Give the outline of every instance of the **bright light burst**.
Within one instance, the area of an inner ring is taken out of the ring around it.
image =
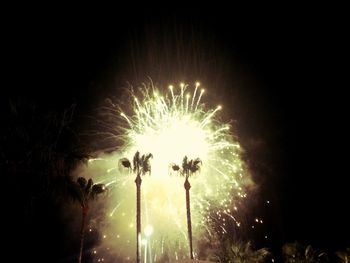
[[[205,92],[197,81],[193,89],[183,83],[177,87],[170,85],[168,92],[162,92],[152,85],[140,88],[139,93],[130,92],[132,109],[122,107],[117,104],[114,118],[115,130],[114,135],[123,141],[123,148],[107,157],[90,162],[88,169],[98,179],[111,185],[113,194],[110,202],[109,223],[105,230],[110,238],[105,238],[102,242],[108,242],[106,246],[118,248],[117,254],[125,259],[133,258],[135,250],[135,192],[134,175],[123,173],[121,168],[116,169],[119,158],[124,157],[131,159],[136,151],[153,154],[151,175],[143,177],[142,187],[142,226],[152,225],[154,229],[149,243],[150,257],[154,260],[167,256],[171,259],[187,258],[188,252],[184,180],[170,170],[170,164],[175,163],[181,165],[183,157],[187,156],[191,159],[200,158],[203,163],[200,173],[190,179],[191,187],[191,207],[194,244],[196,254],[196,241],[200,241],[203,235],[227,234],[229,226],[239,227],[240,223],[236,218],[238,200],[247,197],[246,189],[252,182],[245,166],[241,158],[241,149],[239,143],[230,130],[230,125],[221,122],[217,116],[222,107],[218,106],[213,109],[208,109],[202,101]],[[100,162],[105,162],[102,170]]]

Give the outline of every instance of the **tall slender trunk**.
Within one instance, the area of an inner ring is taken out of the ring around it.
[[[82,210],[82,219],[80,235],[80,248],[78,260],[78,263],[81,263],[82,261],[83,248],[84,240],[85,229],[87,213],[88,213],[88,207],[83,207]]]
[[[188,236],[189,242],[190,253],[190,257],[191,259],[195,258],[193,256],[192,237],[192,232],[191,219],[190,202],[190,190],[191,186],[189,182],[187,176],[184,185],[184,187],[186,191],[186,201],[187,219]]]
[[[136,257],[137,263],[141,263],[141,204],[141,185],[142,181],[139,171],[135,180],[135,181],[137,189],[136,208],[137,206],[136,217],[136,226],[137,224],[136,231],[137,232],[136,239],[137,244],[136,253]]]

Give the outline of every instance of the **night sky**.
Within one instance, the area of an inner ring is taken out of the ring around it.
[[[213,105],[221,103],[224,107],[222,119],[233,122],[252,169],[253,177],[259,186],[259,201],[270,200],[272,205],[259,207],[266,223],[266,233],[274,238],[264,245],[279,249],[283,243],[297,241],[333,251],[350,245],[350,229],[347,214],[349,207],[347,156],[346,112],[347,96],[338,81],[341,72],[337,70],[340,62],[336,26],[329,22],[329,18],[310,11],[295,11],[283,8],[278,12],[252,11],[242,13],[240,9],[234,7],[200,10],[195,9],[130,11],[120,8],[108,14],[101,12],[28,13],[24,10],[11,13],[2,24],[2,62],[5,75],[2,83],[1,116],[5,121],[9,101],[27,101],[36,105],[41,112],[60,111],[76,103],[76,130],[82,129],[88,121],[83,117],[89,114],[108,97],[117,97],[128,82],[136,86],[150,78],[161,85],[183,81],[192,83],[198,80],[212,93]],[[13,219],[23,214],[12,207],[21,202],[22,198],[11,194],[12,188],[25,187],[12,185],[4,188],[6,208],[2,213],[8,226],[3,225],[12,237],[10,244],[12,256],[29,242],[38,239],[37,246],[38,250],[46,242],[38,236],[27,237],[33,231],[15,229],[29,218]],[[63,245],[64,240],[52,244]],[[19,242],[21,234],[27,236]]]

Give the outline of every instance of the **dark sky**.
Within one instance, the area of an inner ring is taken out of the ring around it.
[[[272,225],[268,231],[274,232],[278,243],[297,240],[331,249],[350,245],[349,221],[346,215],[349,206],[347,161],[344,153],[345,147],[346,97],[337,84],[339,62],[337,28],[328,16],[319,15],[315,12],[281,8],[279,12],[257,10],[241,13],[240,8],[228,7],[217,10],[149,10],[130,12],[120,8],[109,14],[94,12],[90,13],[76,12],[55,14],[50,12],[27,13],[17,12],[3,22],[2,52],[5,69],[5,83],[2,88],[3,98],[24,98],[41,105],[43,110],[62,109],[73,103],[77,103],[77,115],[87,114],[107,96],[117,96],[120,89],[128,81],[136,85],[150,77],[157,83],[164,84],[184,80],[190,82],[200,80],[209,90],[213,90],[213,99],[224,105],[226,120],[234,119],[239,136],[247,151],[247,157],[255,166],[255,178],[261,185],[261,198],[272,199],[272,208],[266,208],[265,215]]]

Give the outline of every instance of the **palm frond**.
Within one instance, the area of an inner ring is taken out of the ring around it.
[[[151,168],[150,159],[154,157],[153,156],[151,153],[148,153],[145,157],[145,165],[147,169],[147,171],[151,173]]]
[[[101,184],[94,184],[92,187],[91,193],[91,197],[94,198],[99,194],[101,194],[105,192],[106,190],[105,184],[99,183]]]
[[[171,168],[175,171],[179,171],[180,169],[180,167],[179,166],[175,164],[171,164]]]
[[[152,158],[153,158],[153,157],[152,153],[148,153],[145,158],[146,158],[146,162],[147,161]]]
[[[182,165],[182,169],[184,170],[188,170],[188,158],[186,155],[183,159]]]
[[[129,159],[125,158],[123,158],[119,160],[120,164],[124,167],[130,169],[131,169],[131,161],[130,163]]]
[[[246,242],[236,241],[235,243],[227,242],[225,246],[224,244],[223,250],[224,249],[218,256],[222,262],[264,262],[266,257],[270,255],[270,253],[266,248],[258,249],[260,250],[255,250],[252,245],[251,242]]]
[[[149,163],[145,163],[143,167],[143,174],[147,173],[151,173],[151,165]]]
[[[146,155],[142,155],[141,165],[142,165],[143,174],[147,173],[148,171],[150,174],[151,170],[150,158],[151,158],[154,156],[150,153]]]
[[[198,165],[202,164],[202,162],[200,158],[196,158],[193,162],[194,167],[195,166],[199,166]]]
[[[79,177],[77,180],[77,182],[83,190],[84,189],[85,189],[87,182],[85,178],[83,177]]]
[[[200,170],[200,166],[195,166],[193,165],[189,167],[190,170],[192,174],[193,174],[199,171]]]
[[[202,163],[202,161],[198,158],[194,159],[196,160],[190,160],[189,165],[189,167],[188,168],[192,175],[193,174],[197,172],[200,171],[200,166]]]
[[[139,151],[137,151],[134,156],[133,159],[133,171],[134,173],[139,169],[141,160],[140,158],[140,154]]]
[[[142,155],[140,161],[141,165],[145,163],[145,155]]]

